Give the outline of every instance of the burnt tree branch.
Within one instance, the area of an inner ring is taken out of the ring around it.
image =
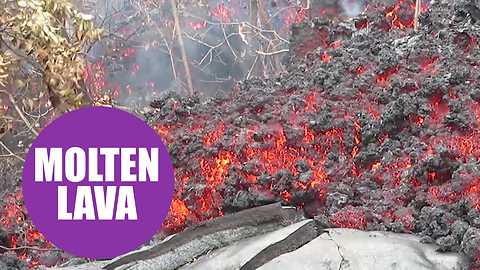
[[[188,60],[186,53],[182,35],[182,32],[179,20],[179,16],[177,6],[177,4],[175,0],[170,0],[172,8],[172,10],[174,18],[175,28],[181,52],[183,64],[184,66],[186,78],[190,94],[193,94],[194,92],[191,75],[190,72]]]

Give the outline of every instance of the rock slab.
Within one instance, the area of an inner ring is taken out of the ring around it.
[[[335,228],[326,230],[313,240],[294,251],[279,256],[266,263],[257,269],[262,270],[292,269],[313,270],[412,270],[459,270],[468,269],[468,262],[463,255],[455,253],[442,253],[437,251],[438,247],[434,245],[421,243],[419,236],[375,231],[368,232],[352,229]],[[272,245],[286,238],[301,227],[315,221],[305,220],[283,228],[261,235],[239,241],[222,248],[212,251],[194,260],[189,264],[179,268],[181,270],[238,270],[263,250]],[[133,263],[119,267],[118,270],[163,270],[158,268],[160,257]],[[63,270],[101,270],[108,262],[93,262],[88,264],[57,268]]]

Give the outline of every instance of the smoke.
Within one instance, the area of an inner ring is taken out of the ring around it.
[[[343,13],[348,17],[354,17],[361,13],[366,7],[367,5],[366,1],[362,0],[339,0],[339,5]]]
[[[152,6],[152,0],[84,0],[82,10],[91,11],[98,16],[98,24],[107,29],[111,35],[95,45],[90,52],[90,63],[103,61],[106,69],[104,79],[106,83],[101,92],[116,91],[121,93],[113,97],[119,105],[129,106],[139,101],[147,105],[153,94],[168,90],[186,89],[186,80],[179,46],[175,36],[172,37],[173,17],[169,1],[161,1]],[[239,26],[219,26],[221,20],[228,19],[228,22],[250,22],[248,6],[248,1],[206,0],[199,7],[197,2],[186,2],[180,5],[184,45],[193,79],[195,89],[207,96],[217,91],[228,92],[235,83],[244,79],[249,72],[256,55],[257,44],[265,47],[268,42],[264,39],[259,43],[247,45],[256,47],[250,49],[239,36]],[[285,8],[284,3],[275,1],[264,1],[264,6],[270,19],[270,25],[288,41],[289,25],[307,18],[297,8]],[[337,1],[322,1],[321,9],[311,16],[325,16],[324,10],[340,10],[345,17],[355,17],[367,7],[367,0],[339,0]],[[261,36],[272,39],[274,36],[264,31]],[[260,59],[257,64],[262,69],[266,64]],[[247,39],[258,34],[245,32]],[[282,50],[282,46],[270,50]],[[228,43],[224,40],[228,36]],[[287,29],[286,33],[280,32]],[[253,56],[249,60],[248,55]]]
[[[105,75],[98,79],[105,82],[100,89],[96,88],[93,92],[112,96],[117,104],[128,107],[138,104],[147,105],[154,94],[168,90],[186,90],[187,86],[180,47],[174,32],[172,11],[169,1],[162,1],[152,6],[150,0],[124,0],[106,1],[101,0],[82,6],[82,11],[97,15],[97,23],[111,33],[89,51],[88,62],[93,64],[101,62]],[[246,75],[245,68],[237,63],[244,62],[245,44],[238,33],[238,26],[222,25],[222,20],[227,23],[231,22],[248,21],[246,6],[236,2],[217,0],[208,0],[208,8],[194,3],[179,3],[179,9],[183,35],[183,45],[188,59],[190,71],[196,90],[208,97],[218,90],[228,91],[235,85],[235,81],[243,80]],[[88,78],[96,77],[95,71]]]
[[[398,4],[399,0],[338,0],[338,5],[342,12],[346,17],[351,18],[356,16],[365,10],[368,4],[372,4],[386,6],[392,6]],[[427,6],[431,1],[429,0],[422,0],[422,6]]]

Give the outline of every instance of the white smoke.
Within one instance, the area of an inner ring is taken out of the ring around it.
[[[365,8],[366,8],[367,4],[365,0],[339,0],[339,5],[342,10],[343,13],[348,17],[354,17],[361,13]]]

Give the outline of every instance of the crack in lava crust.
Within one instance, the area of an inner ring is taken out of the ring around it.
[[[479,48],[480,29],[474,24],[480,9],[476,6],[438,1],[421,14],[421,29],[415,33],[412,28],[414,2],[404,0],[392,8],[371,5],[366,13],[350,22],[331,22],[319,20],[300,24],[292,29],[290,66],[288,72],[270,80],[251,80],[244,83],[230,95],[201,103],[194,97],[181,98],[171,93],[152,103],[156,111],[149,115],[149,122],[164,140],[170,152],[176,175],[176,189],[171,211],[164,225],[164,232],[177,231],[203,220],[234,211],[277,201],[285,201],[305,209],[308,214],[324,222],[326,226],[355,228],[365,230],[387,230],[423,235],[426,241],[438,244],[442,250],[462,252],[472,261],[471,269],[479,269],[480,231],[480,89]]]

